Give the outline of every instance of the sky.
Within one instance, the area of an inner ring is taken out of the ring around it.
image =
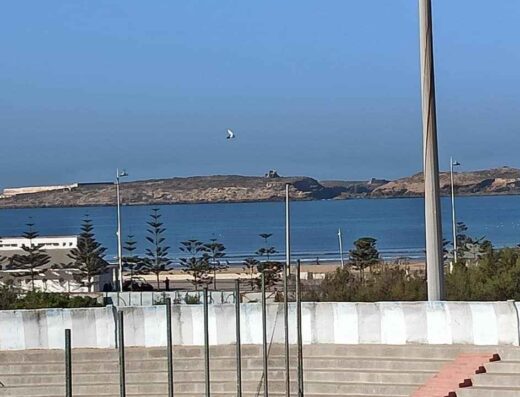
[[[261,175],[274,168],[282,175],[306,175],[321,179],[397,178],[421,171],[422,141],[420,106],[418,0],[245,1],[241,0],[171,1],[12,0],[3,2],[0,18],[0,187],[114,180],[116,167],[126,168],[132,179],[221,174]],[[520,0],[433,0],[434,36],[437,85],[439,156],[442,169],[448,168],[450,154],[462,163],[461,171],[504,166],[520,167]],[[237,138],[231,141],[225,139],[227,127],[235,131]]]

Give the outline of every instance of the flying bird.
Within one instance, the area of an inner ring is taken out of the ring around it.
[[[234,132],[229,129],[227,129],[227,135],[228,133],[227,139],[234,139],[235,137],[235,136]]]

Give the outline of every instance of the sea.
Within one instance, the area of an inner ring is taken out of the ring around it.
[[[291,202],[291,249],[293,258],[305,261],[327,261],[339,259],[338,229],[342,231],[344,252],[348,252],[354,240],[366,236],[376,238],[378,248],[384,258],[407,257],[411,259],[422,259],[425,254],[424,217],[424,201],[420,198],[402,198],[398,199],[363,199]],[[250,203],[194,204],[150,206],[122,206],[122,236],[134,235],[138,243],[138,252],[143,254],[148,244],[146,240],[149,216],[153,208],[159,208],[165,228],[165,242],[170,247],[169,253],[173,260],[182,256],[179,246],[182,241],[194,239],[206,242],[214,238],[225,245],[227,258],[232,262],[251,256],[265,244],[260,234],[266,233],[271,234],[267,244],[277,249],[279,258],[283,258],[285,247],[285,204],[281,202],[258,202]],[[20,236],[26,228],[26,223],[33,223],[41,235],[76,235],[80,233],[82,219],[88,215],[93,222],[96,237],[107,249],[107,260],[115,259],[117,250],[116,227],[116,207],[100,206],[95,207],[16,209],[0,209],[0,237]],[[514,246],[520,243],[520,196],[473,196],[456,198],[457,220],[465,223],[471,236],[488,238],[497,247]],[[449,197],[441,199],[444,238],[451,241],[451,206]]]

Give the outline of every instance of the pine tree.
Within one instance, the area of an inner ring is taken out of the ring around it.
[[[123,266],[124,270],[130,272],[130,277],[129,290],[133,291],[134,280],[134,276],[139,273],[142,272],[145,267],[143,258],[135,254],[134,252],[137,248],[137,242],[135,239],[134,235],[128,235],[126,240],[123,246],[123,249],[126,254],[122,259],[123,261]]]
[[[160,290],[160,274],[165,271],[172,262],[167,255],[170,247],[165,245],[165,238],[163,235],[166,230],[163,225],[159,208],[153,208],[150,216],[150,220],[146,223],[149,227],[147,230],[148,235],[146,239],[152,247],[146,249],[145,253],[146,257],[146,270],[156,275],[157,289]]]
[[[208,276],[208,272],[210,271],[209,258],[205,252],[205,248],[203,243],[197,240],[189,240],[181,242],[180,250],[185,253],[187,257],[180,258],[180,262],[183,272],[190,274],[193,278],[192,282],[197,290],[199,285],[206,284],[212,280]]]
[[[254,272],[258,270],[258,266],[260,263],[258,260],[252,257],[249,257],[243,260],[243,268],[246,273],[249,274],[249,284],[252,290],[253,289],[257,283],[255,279],[253,277]]]
[[[10,263],[7,267],[10,269],[23,271],[19,275],[24,278],[28,270],[31,283],[31,290],[34,291],[35,287],[34,281],[36,276],[43,274],[47,269],[43,268],[50,262],[51,258],[43,249],[43,244],[36,244],[32,241],[40,236],[34,228],[34,223],[28,223],[27,225],[28,229],[21,236],[28,241],[28,244],[23,244],[21,248],[24,253],[22,254],[16,254],[10,258]]]
[[[260,256],[260,260],[257,265],[257,271],[260,273],[264,273],[265,286],[268,289],[272,287],[277,284],[281,280],[281,276],[282,266],[280,262],[270,260],[270,256],[276,254],[277,250],[273,246],[269,246],[269,238],[273,235],[270,233],[263,233],[258,236],[264,239],[264,246],[256,251],[256,254]],[[261,284],[261,280],[259,277],[257,280],[257,285],[260,289]],[[261,260],[265,257],[265,260]]]
[[[376,239],[369,237],[364,237],[359,239],[354,242],[354,249],[349,251],[350,261],[353,267],[360,272],[361,280],[364,280],[364,274],[366,267],[370,268],[374,265],[380,263],[380,256],[378,251],[376,247]]]
[[[87,286],[90,293],[93,283],[93,277],[97,276],[103,273],[107,270],[108,263],[104,259],[104,257],[106,250],[96,239],[93,230],[92,220],[87,216],[86,216],[83,221],[80,234],[78,240],[77,247],[71,250],[68,256],[72,261],[66,266],[75,270],[78,274],[78,279],[84,282]]]
[[[213,285],[215,291],[216,289],[216,273],[224,270],[230,267],[227,261],[224,263],[221,261],[226,255],[225,251],[226,249],[224,245],[220,243],[215,239],[211,239],[209,243],[204,244],[203,248],[204,252],[208,259],[209,271],[213,273]]]

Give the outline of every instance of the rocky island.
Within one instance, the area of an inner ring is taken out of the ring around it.
[[[349,181],[343,180],[321,181],[308,177],[281,177],[277,174],[269,173],[263,177],[230,175],[186,177],[125,182],[120,185],[123,205],[244,202],[279,201],[285,198],[285,185],[290,184],[290,195],[293,200],[314,200],[333,199],[421,197],[423,193],[422,173],[392,181],[381,179],[372,179],[368,181]],[[116,205],[115,188],[114,183],[77,183],[72,185],[4,189],[4,194],[0,198],[0,208],[59,207]],[[520,194],[520,170],[508,167],[487,170],[455,173],[455,188],[457,195],[477,195]],[[440,178],[442,194],[448,195],[450,191],[449,173],[442,172]]]

